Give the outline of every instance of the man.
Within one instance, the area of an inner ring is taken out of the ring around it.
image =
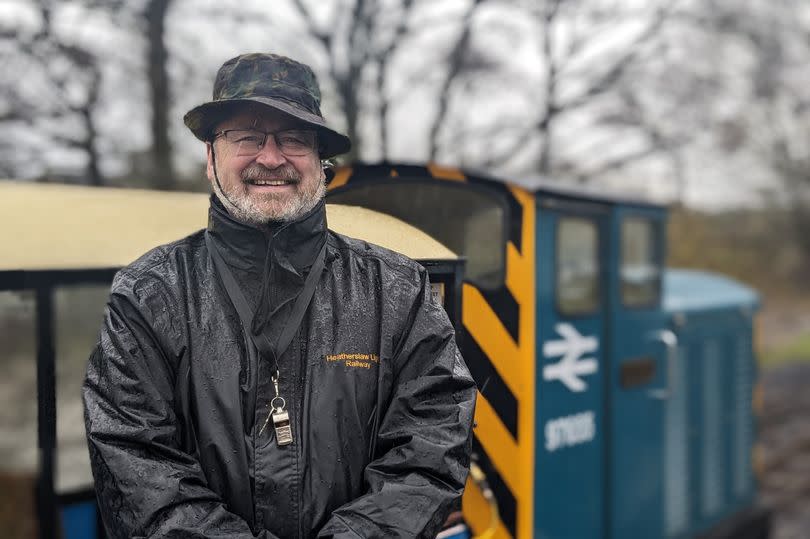
[[[431,300],[425,269],[398,254],[327,231],[323,198],[326,174],[321,161],[350,149],[348,138],[328,127],[319,110],[320,92],[311,68],[287,58],[268,54],[247,54],[225,62],[217,74],[212,101],[190,110],[184,122],[207,147],[207,174],[213,189],[207,229],[148,253],[116,275],[97,347],[91,356],[83,392],[88,441],[101,514],[111,537],[433,537],[461,494],[467,473],[475,387],[455,345],[453,331],[442,308]],[[352,368],[342,355],[363,354],[372,368]]]

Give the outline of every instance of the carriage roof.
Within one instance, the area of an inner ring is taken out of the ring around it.
[[[0,259],[0,271],[114,268],[125,266],[153,247],[173,241],[205,227],[209,202],[207,194],[152,191],[145,190],[4,181],[0,183],[0,243],[3,247],[3,255]],[[372,210],[327,204],[328,227],[336,232],[364,240],[421,260],[455,260],[457,255],[423,232],[395,218]]]

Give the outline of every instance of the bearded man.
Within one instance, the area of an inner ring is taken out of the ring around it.
[[[323,198],[328,171],[322,161],[349,150],[350,140],[328,126],[320,112],[320,92],[313,72],[307,65],[273,54],[246,54],[225,62],[217,74],[212,100],[189,111],[184,122],[207,148],[207,175],[213,188],[207,229],[149,252],[116,275],[98,343],[90,358],[83,392],[87,434],[100,511],[110,537],[263,537],[433,537],[462,492],[468,470],[475,388],[456,346],[453,330],[441,306],[432,301],[425,269],[403,256],[327,230]],[[367,358],[372,368],[353,368],[332,358],[355,354]]]

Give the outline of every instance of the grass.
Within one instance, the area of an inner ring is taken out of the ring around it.
[[[759,363],[762,368],[768,369],[795,362],[810,361],[810,287],[806,278],[810,264],[810,252],[803,251],[798,240],[800,232],[791,213],[779,208],[769,208],[711,213],[676,207],[670,214],[668,226],[668,266],[701,269],[723,274],[756,289],[762,297],[763,309],[758,317],[757,341],[760,346]]]
[[[772,347],[763,351],[760,355],[760,359],[759,363],[762,368],[768,369],[789,363],[802,362],[806,362],[810,361],[810,333],[804,333],[784,344]]]

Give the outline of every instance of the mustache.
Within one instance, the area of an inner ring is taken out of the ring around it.
[[[255,163],[242,170],[241,177],[243,181],[268,180],[283,180],[300,182],[301,178],[300,175],[294,168],[284,165],[271,169],[260,164]]]

